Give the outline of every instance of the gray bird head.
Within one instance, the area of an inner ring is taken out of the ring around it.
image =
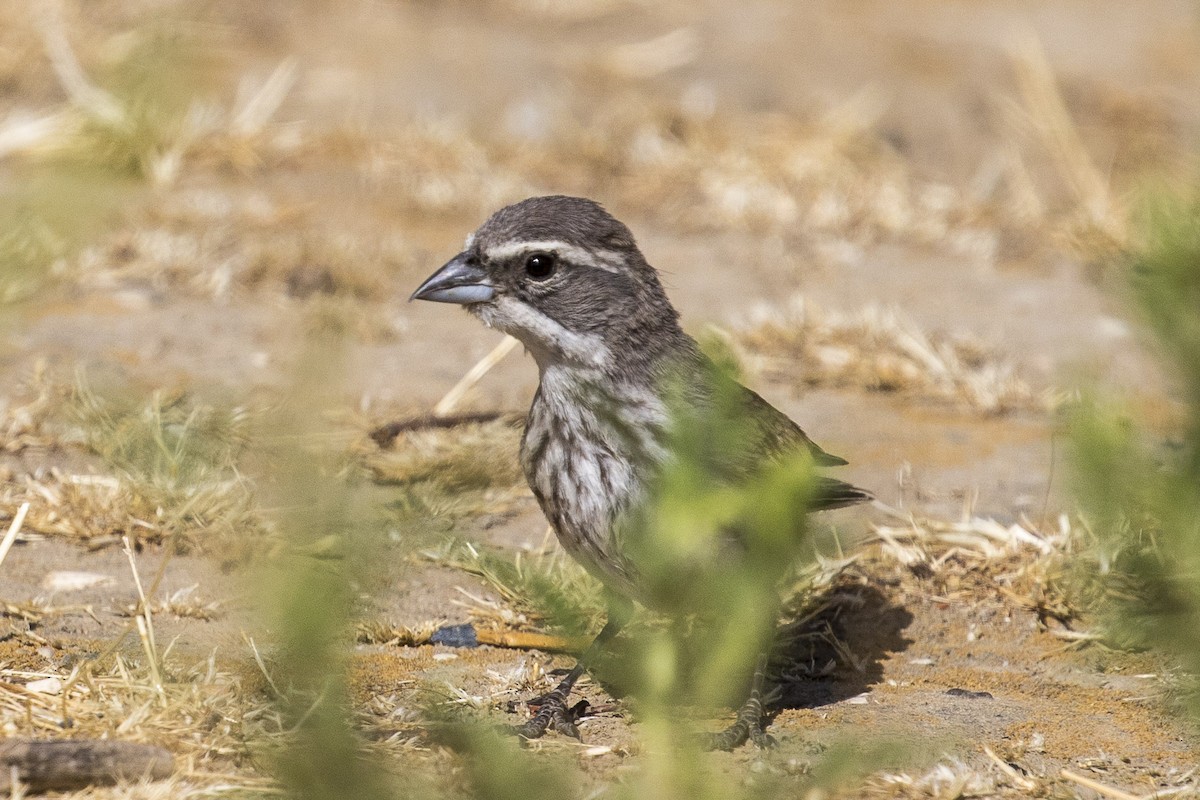
[[[683,335],[678,325],[678,315],[668,300],[655,270],[644,260],[629,229],[592,200],[564,196],[547,196],[528,199],[496,211],[466,242],[466,248],[423,283],[409,298],[460,304],[488,325],[518,338],[534,356],[542,370],[553,364],[574,363],[599,367],[614,354],[642,354],[675,344]]]

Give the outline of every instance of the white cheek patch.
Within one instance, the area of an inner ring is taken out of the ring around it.
[[[573,265],[596,268],[615,273],[619,272],[624,260],[619,253],[607,250],[590,250],[559,240],[528,241],[510,242],[488,248],[484,253],[486,259],[504,261],[526,253],[531,254],[538,252],[552,253]]]
[[[479,305],[477,312],[484,323],[511,335],[521,341],[541,364],[547,364],[557,360],[563,360],[589,366],[602,366],[609,361],[609,352],[601,337],[595,334],[581,334],[569,330],[556,321],[526,303],[507,295],[500,295],[492,303]]]

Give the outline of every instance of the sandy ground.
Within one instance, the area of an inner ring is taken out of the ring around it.
[[[414,120],[503,133],[532,152],[614,93],[668,106],[691,103],[735,120],[773,114],[815,120],[855,98],[878,110],[868,129],[903,163],[910,181],[969,194],[997,152],[1022,148],[1049,210],[1070,203],[1071,188],[1010,121],[1016,89],[1009,49],[1032,36],[1042,43],[1090,156],[1115,185],[1180,164],[1180,148],[1200,131],[1200,60],[1194,2],[920,2],[584,3],[513,3],[355,3],[338,10],[275,4],[228,14],[229,75],[265,76],[283,57],[295,57],[300,77],[278,113],[315,131],[349,129],[380,143]],[[1022,794],[981,752],[986,745],[1039,779],[1067,768],[1137,794],[1168,785],[1196,764],[1196,741],[1165,708],[1162,676],[1170,669],[1152,657],[1070,646],[988,578],[965,594],[889,562],[870,558],[854,569],[856,600],[836,614],[836,632],[861,662],[791,686],[770,731],[782,742],[774,763],[804,761],[833,741],[867,730],[938,743],[930,758],[953,757],[995,777],[992,793]],[[1068,243],[981,218],[973,227],[997,231],[998,250],[984,258],[960,242],[893,236],[852,237],[833,255],[798,222],[787,238],[716,218],[679,223],[676,210],[660,216],[622,189],[628,173],[582,185],[564,163],[560,186],[553,165],[527,179],[537,191],[587,189],[630,225],[691,329],[737,325],[759,307],[799,293],[825,309],[896,308],[920,330],[972,335],[1005,355],[1033,388],[1065,390],[1097,377],[1167,427],[1171,391],[1121,305],[1117,280]],[[450,255],[483,217],[493,189],[460,181],[443,205],[404,200],[403,166],[380,184],[333,156],[275,160],[249,170],[199,169],[162,194],[163,209],[218,199],[234,211],[263,202],[288,221],[265,224],[265,238],[352,241],[381,288],[351,313],[366,332],[352,337],[335,391],[345,413],[378,422],[430,407],[499,337],[444,305],[404,303],[408,291]],[[236,398],[274,398],[288,383],[307,315],[303,269],[290,282],[213,293],[116,269],[114,279],[81,278],[20,311],[0,355],[6,391],[14,397],[37,362],[67,379],[77,367],[138,392],[161,387]],[[1040,525],[1073,508],[1059,419],[1036,408],[997,415],[854,386],[804,386],[750,376],[757,390],[803,425],[821,445],[852,462],[838,475],[873,490],[887,505],[951,520],[963,513]],[[9,669],[56,670],[104,649],[131,623],[125,612],[138,598],[119,547],[88,550],[59,536],[18,543],[0,568],[0,601],[39,600],[69,610],[43,619],[36,636],[0,638],[0,664]],[[200,659],[214,647],[231,661],[246,661],[242,632],[258,630],[245,566],[202,552],[171,556],[161,583],[164,595],[193,585],[196,599],[221,604],[212,621],[159,615],[159,638]],[[536,661],[561,668],[569,658],[485,647],[475,651],[362,644],[351,659],[354,696],[405,695],[409,681],[446,682],[474,694],[488,691],[488,673]],[[491,600],[496,592],[462,571],[410,562],[397,544],[395,580],[365,601],[368,616],[400,624],[467,619],[457,587]],[[600,757],[577,756],[591,784],[611,780],[633,756],[639,731],[625,705],[584,722],[585,743],[613,747]],[[520,497],[502,519],[460,520],[454,535],[500,548],[538,547],[545,525],[530,497]],[[471,408],[522,411],[537,384],[533,363],[516,354],[495,368],[467,399]],[[198,259],[239,250],[244,225],[223,229],[220,202],[214,211],[170,218],[173,230],[225,237]],[[10,480],[70,461],[62,453],[34,449],[6,458]],[[55,596],[41,584],[54,569],[106,575],[101,585]],[[828,517],[849,539],[865,536],[880,512],[867,509]],[[25,108],[55,97],[54,81],[29,79],[15,96]],[[717,758],[722,768],[739,771],[762,756],[750,749]],[[150,545],[137,555],[142,574],[154,574],[166,551]],[[135,210],[115,237],[131,237],[154,216]],[[937,796],[931,788],[875,785],[876,792]],[[596,706],[610,702],[605,688],[589,683],[584,693]],[[675,36],[640,50],[619,49],[662,35]],[[137,659],[137,637],[129,634],[121,649]],[[111,238],[99,246],[103,261],[115,252]],[[0,189],[19,177],[0,171]]]

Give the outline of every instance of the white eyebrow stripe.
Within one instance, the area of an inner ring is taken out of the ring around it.
[[[574,264],[592,267],[615,273],[619,272],[624,260],[619,253],[609,250],[594,251],[560,240],[539,240],[531,241],[510,242],[494,246],[484,251],[484,256],[488,259],[505,260],[524,253],[543,252],[550,252],[562,257]]]

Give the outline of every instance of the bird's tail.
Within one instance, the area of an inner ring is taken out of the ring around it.
[[[864,502],[874,500],[874,496],[869,492],[842,481],[824,476],[817,476],[814,497],[810,511],[837,509]]]

